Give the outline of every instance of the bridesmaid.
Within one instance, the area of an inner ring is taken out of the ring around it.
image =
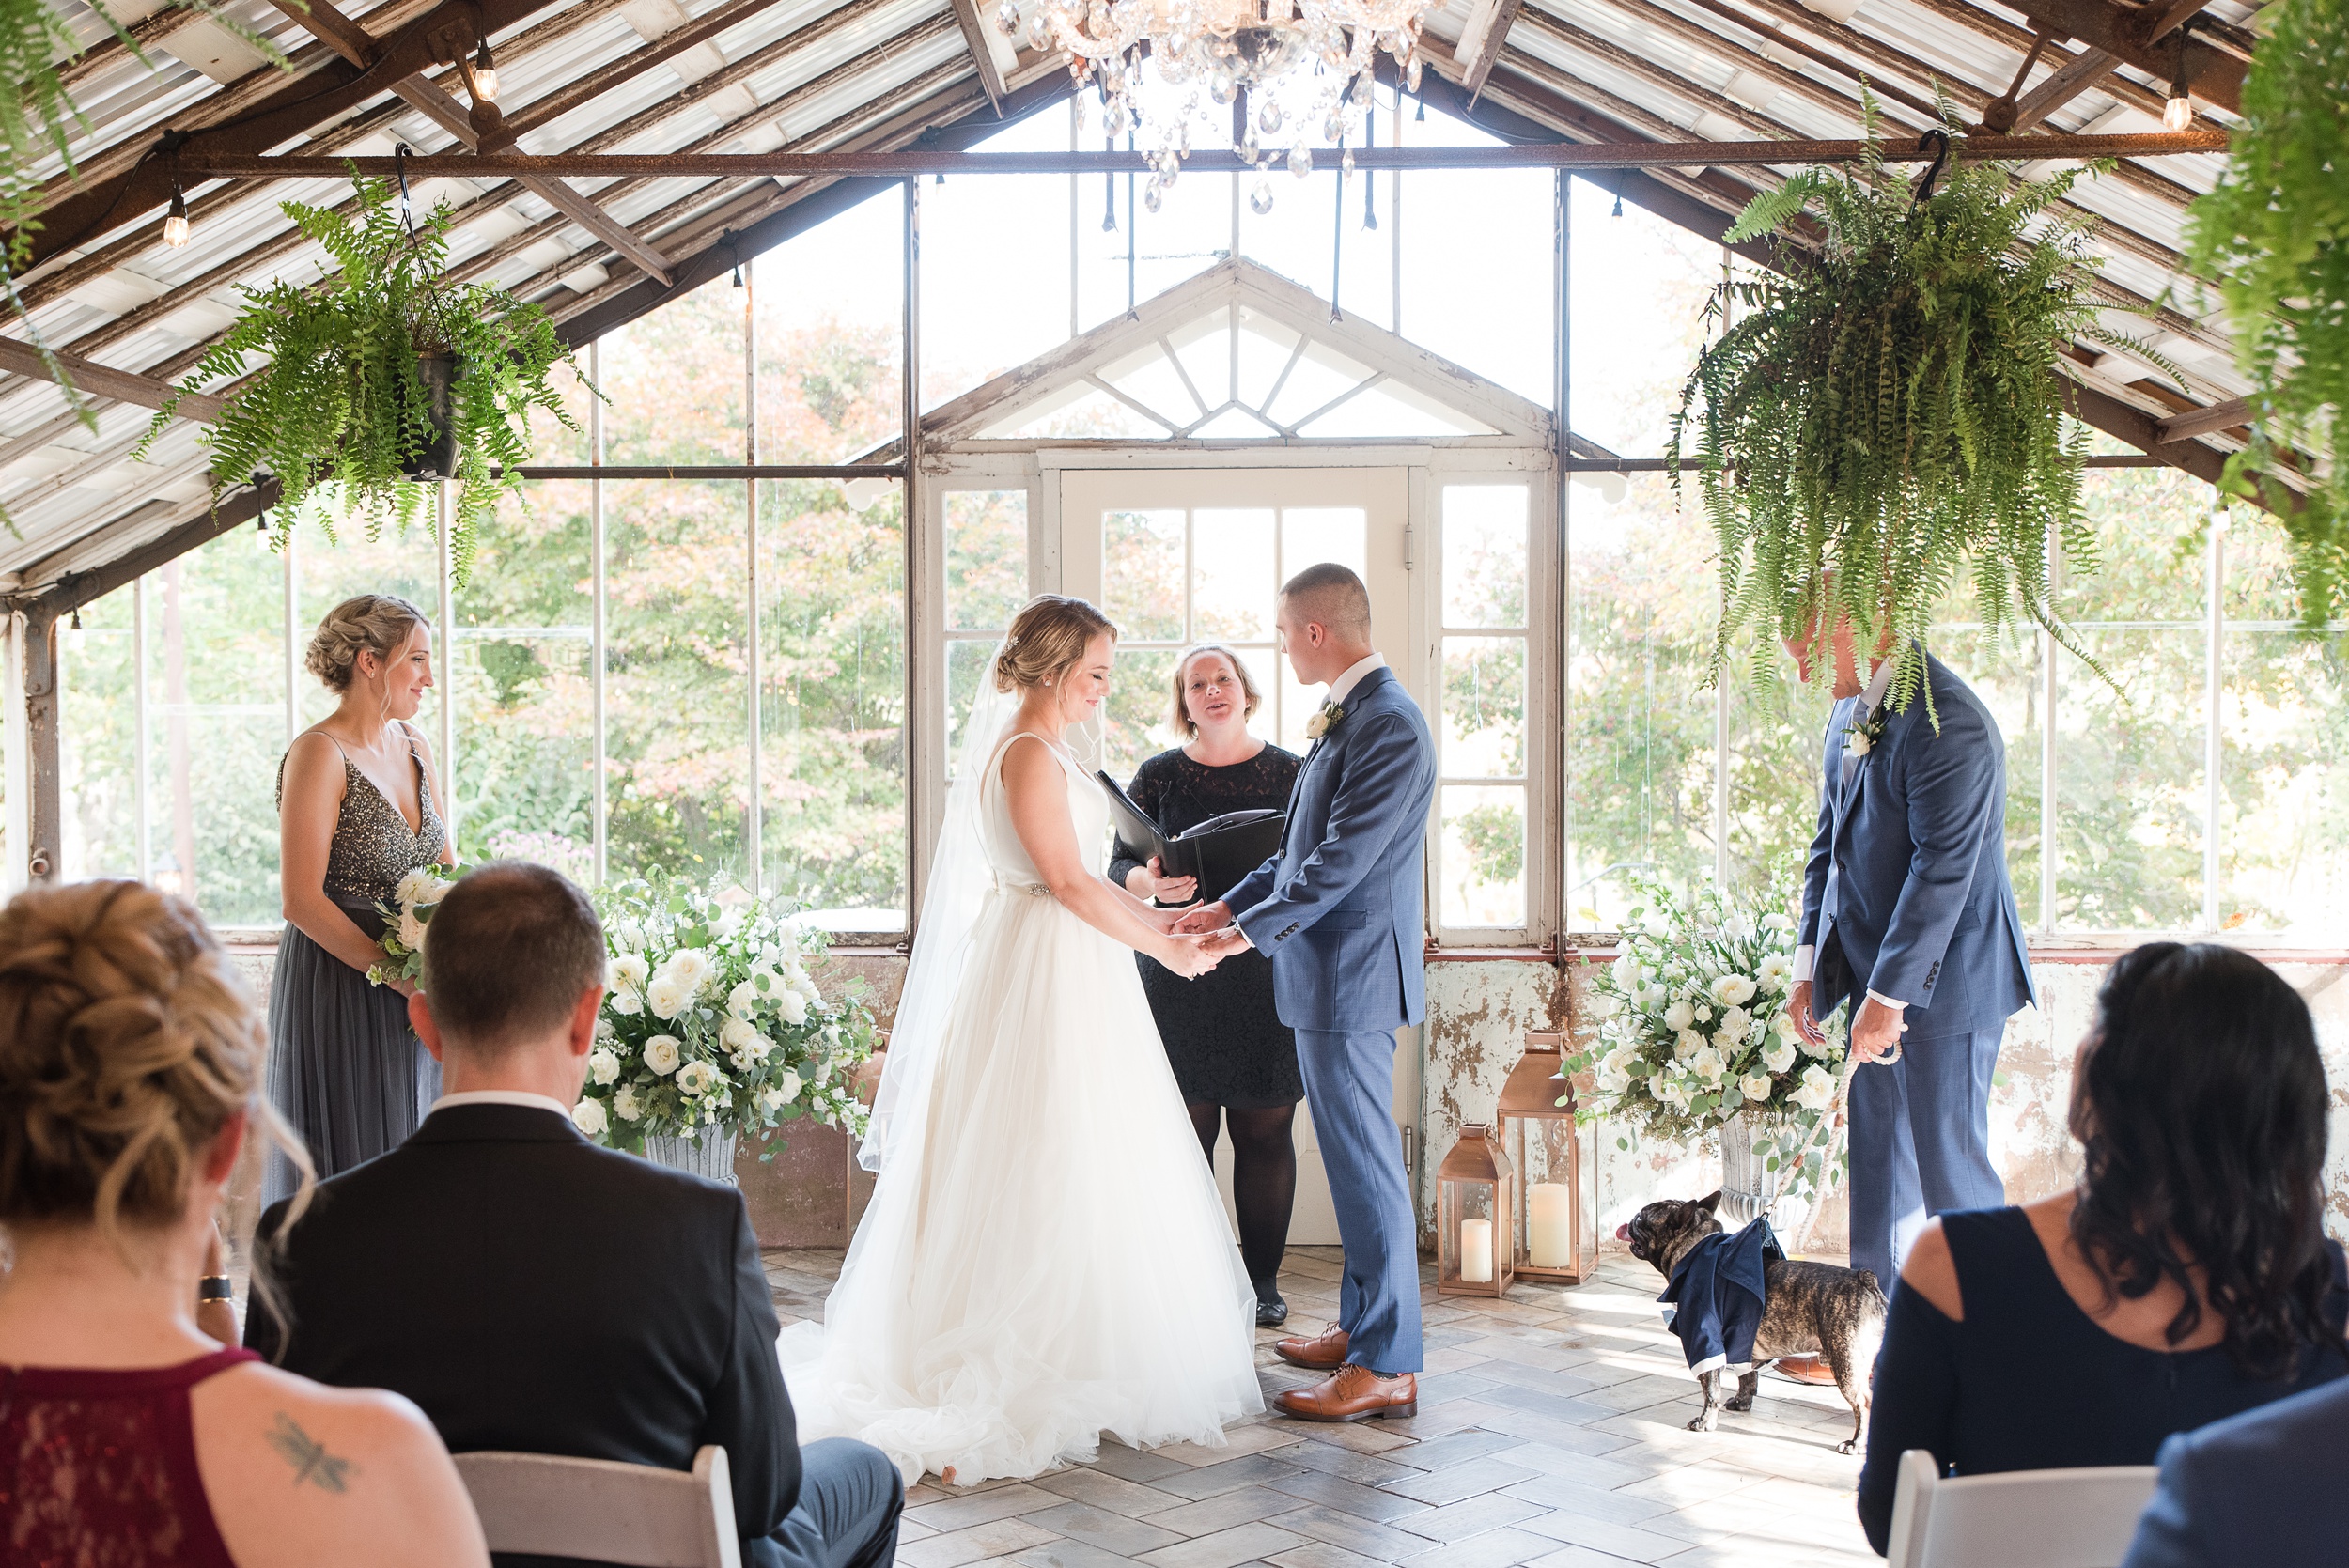
[[[375,904],[392,902],[400,879],[414,867],[454,862],[425,738],[410,722],[433,682],[428,622],[413,604],[391,595],[362,595],[338,604],[321,622],[306,651],[305,667],[340,699],[334,714],[296,737],[278,771],[283,901],[286,918],[270,1003],[270,1098],[306,1143],[320,1181],[403,1142],[439,1094],[439,1071],[407,1022],[408,981],[370,986],[364,971],[383,956],[376,944],[385,925]],[[265,1201],[291,1194],[297,1179],[289,1161],[272,1157]]]
[[[1146,956],[1138,956],[1143,986],[1188,1110],[1211,1165],[1221,1122],[1234,1144],[1234,1199],[1243,1258],[1258,1298],[1257,1325],[1277,1327],[1288,1317],[1277,1282],[1293,1205],[1298,1169],[1291,1125],[1303,1090],[1293,1033],[1276,1016],[1269,959],[1251,948],[1228,957],[1211,972],[1186,981]],[[1179,659],[1173,678],[1172,723],[1189,741],[1143,762],[1128,793],[1169,837],[1226,812],[1263,808],[1285,810],[1301,762],[1295,754],[1255,737],[1246,726],[1260,704],[1259,691],[1237,657],[1218,644],[1201,644]],[[1170,906],[1221,896],[1226,888],[1198,889],[1191,877],[1162,878],[1157,860],[1144,863],[1121,856],[1112,862],[1111,877],[1135,894]]]

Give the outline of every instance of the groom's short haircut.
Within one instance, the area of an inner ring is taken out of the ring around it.
[[[1371,632],[1370,600],[1362,581],[1352,570],[1338,563],[1323,562],[1306,567],[1288,580],[1281,591],[1282,599],[1288,602],[1299,615],[1341,636],[1366,642]]]
[[[606,968],[605,942],[599,922],[584,892],[558,872],[532,862],[501,860],[463,876],[443,899],[428,923],[421,982],[432,1017],[447,1045],[479,1058],[502,1055],[507,1048],[564,1027],[586,988],[602,982]]]

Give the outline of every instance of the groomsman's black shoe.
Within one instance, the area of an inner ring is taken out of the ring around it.
[[[1372,1419],[1410,1419],[1416,1415],[1416,1385],[1413,1374],[1383,1376],[1365,1367],[1348,1364],[1338,1369],[1330,1377],[1309,1389],[1283,1390],[1274,1401],[1282,1413],[1297,1419],[1329,1422],[1346,1422]]]
[[[1285,1362],[1307,1370],[1334,1371],[1345,1365],[1350,1342],[1348,1332],[1333,1324],[1317,1336],[1283,1339],[1274,1343],[1275,1354]]]
[[[1260,1328],[1278,1327],[1284,1324],[1288,1316],[1288,1306],[1276,1291],[1257,1298],[1255,1324]]]

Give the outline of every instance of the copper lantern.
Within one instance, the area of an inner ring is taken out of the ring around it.
[[[1501,1146],[1517,1179],[1510,1227],[1515,1273],[1522,1278],[1579,1284],[1593,1277],[1597,1258],[1595,1151],[1592,1141],[1579,1137],[1573,1091],[1561,1067],[1567,1037],[1560,1033],[1528,1032],[1524,1056],[1512,1071],[1500,1096],[1498,1117]]]
[[[1513,1281],[1515,1256],[1509,1226],[1517,1203],[1514,1169],[1486,1124],[1468,1124],[1439,1167],[1438,1186],[1438,1288],[1440,1294],[1499,1297]]]

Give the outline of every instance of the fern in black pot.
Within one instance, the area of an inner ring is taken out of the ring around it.
[[[444,205],[419,222],[405,214],[385,182],[353,177],[359,206],[348,214],[290,201],[281,207],[301,231],[331,256],[335,270],[306,288],[283,281],[246,292],[247,307],[179,388],[180,395],[231,382],[223,414],[209,433],[214,494],[249,474],[272,474],[280,484],[281,537],[313,498],[360,520],[373,533],[387,520],[404,527],[424,511],[431,479],[459,483],[450,546],[459,577],[470,567],[474,533],[506,493],[521,494],[518,468],[530,457],[530,411],[542,408],[573,431],[580,429],[552,380],[557,365],[576,365],[543,308],[491,286],[443,284],[451,215]],[[172,415],[169,404],[156,418],[150,441]]]

